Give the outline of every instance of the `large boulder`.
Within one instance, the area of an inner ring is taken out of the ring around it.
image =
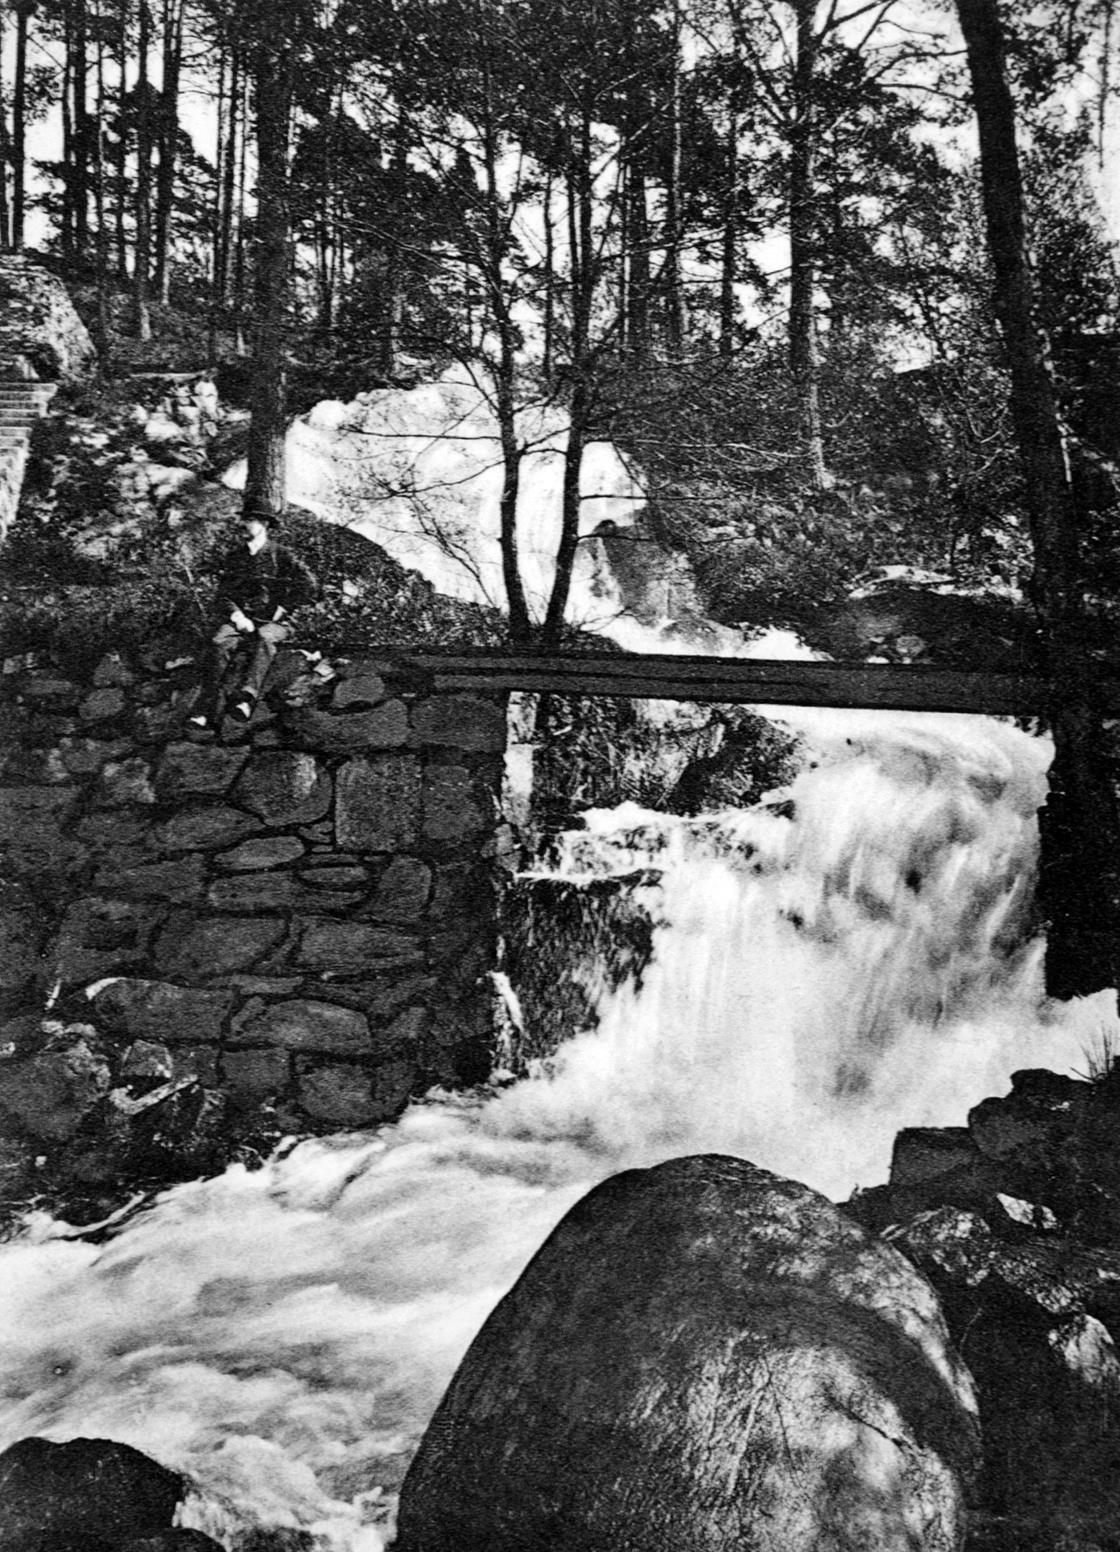
[[[971,1380],[952,1352],[930,1284],[890,1247],[874,1241],[818,1194],[738,1159],[699,1155],[616,1176],[591,1192],[565,1218],[472,1343],[422,1441],[401,1493],[397,1552],[755,1552],[913,1552],[949,1552],[961,1543],[966,1492],[977,1460],[978,1434]]]
[[[116,1548],[135,1539],[157,1537],[169,1531],[184,1490],[183,1479],[128,1445],[97,1439],[76,1439],[60,1444],[41,1438],[25,1438],[0,1454],[0,1544],[6,1552],[52,1552],[56,1548],[85,1545]]]

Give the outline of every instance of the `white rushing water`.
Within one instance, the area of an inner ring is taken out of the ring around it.
[[[840,1196],[885,1177],[893,1134],[903,1124],[963,1124],[968,1108],[1023,1065],[1084,1068],[1087,1050],[1116,1029],[1107,997],[1056,1007],[1041,999],[1040,945],[1023,942],[1047,749],[1011,727],[973,718],[823,713],[804,718],[821,756],[775,807],[685,821],[628,810],[591,816],[588,830],[569,839],[562,866],[573,879],[655,868],[661,880],[640,886],[659,928],[641,987],[604,996],[598,1029],[573,1035],[546,1069],[490,1095],[434,1096],[382,1132],[305,1142],[253,1174],[241,1169],[172,1190],[108,1244],[94,1248],[45,1219],[0,1253],[0,1446],[29,1434],[120,1438],[195,1476],[210,1504],[187,1517],[232,1544],[240,1517],[313,1529],[319,1546],[365,1552],[382,1546],[394,1493],[411,1450],[471,1336],[563,1212],[596,1181],[622,1167],[695,1151],[726,1150]]]

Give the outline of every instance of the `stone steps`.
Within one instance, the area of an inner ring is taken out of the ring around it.
[[[0,541],[5,536],[17,513],[29,451],[32,428],[37,420],[46,413],[56,385],[38,381],[31,373],[30,364],[21,358],[14,362],[4,363],[0,377]],[[5,262],[9,255],[0,258],[0,273],[19,266]]]

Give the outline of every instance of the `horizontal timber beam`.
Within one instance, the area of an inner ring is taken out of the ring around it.
[[[529,691],[581,696],[632,697],[710,702],[975,713],[1030,716],[1044,709],[1049,693],[1047,680],[1036,675],[974,672],[920,665],[868,664],[629,654],[593,656],[440,652],[368,647],[360,655],[393,674],[419,678],[433,691]],[[1102,676],[1099,686],[1104,710],[1120,713],[1120,680]]]

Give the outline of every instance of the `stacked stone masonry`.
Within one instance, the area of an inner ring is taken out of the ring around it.
[[[360,1127],[386,1120],[435,1085],[462,1087],[487,1077],[491,1042],[491,971],[495,944],[494,855],[506,720],[503,699],[427,694],[422,684],[395,685],[390,664],[355,660],[327,666],[293,651],[280,656],[268,694],[247,729],[227,723],[214,743],[193,742],[185,733],[198,675],[194,663],[157,669],[105,657],[83,683],[33,659],[8,660],[3,676],[0,841],[5,882],[0,911],[0,1037],[0,1132],[38,1144],[44,1134],[80,1147],[92,1104],[124,1092],[124,1113],[145,1090],[215,1094],[228,1117],[272,1117],[281,1129],[308,1131]],[[44,1105],[42,1084],[68,1090]]]

